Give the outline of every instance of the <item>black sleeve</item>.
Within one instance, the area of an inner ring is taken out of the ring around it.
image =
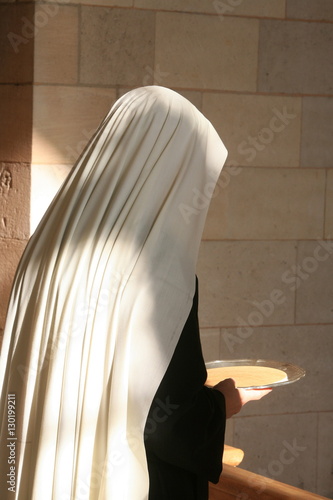
[[[152,403],[147,420],[145,430],[145,443],[148,462],[157,459],[162,463],[168,464],[200,476],[212,482],[218,482],[222,469],[222,458],[226,417],[224,396],[218,391],[204,386],[207,374],[201,348],[197,313],[198,307],[198,294],[196,290],[192,308],[168,368]]]

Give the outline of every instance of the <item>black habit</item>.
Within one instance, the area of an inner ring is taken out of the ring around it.
[[[193,305],[170,363],[153,400],[145,426],[145,444],[150,483],[149,500],[208,500],[208,480],[216,484],[222,471],[222,459],[226,418],[224,396],[218,391],[204,386],[207,374],[201,348],[198,319],[198,284],[197,282]]]

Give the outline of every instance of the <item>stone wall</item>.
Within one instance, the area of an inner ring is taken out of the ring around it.
[[[244,468],[332,498],[333,494],[331,434],[333,429],[333,284],[333,140],[333,67],[332,62],[333,8],[331,0],[96,0],[63,0],[59,2],[0,2],[1,43],[5,49],[5,66],[0,68],[1,116],[1,218],[0,249],[3,265],[1,269],[1,329],[4,321],[4,308],[14,268],[27,236],[29,217],[32,231],[63,179],[113,102],[128,89],[144,85],[155,84],[171,87],[189,98],[213,123],[229,150],[227,164],[222,173],[208,217],[199,259],[200,315],[204,353],[207,360],[219,359],[262,358],[296,363],[307,369],[307,376],[297,383],[277,389],[261,403],[251,403],[227,424],[227,442],[245,450]],[[31,213],[28,209],[30,160],[31,164]],[[10,31],[19,37],[8,39]],[[31,92],[33,80],[33,107]]]
[[[18,49],[15,34],[21,32],[22,18],[31,23],[33,19],[34,6],[28,3],[16,4],[9,2],[0,2],[0,52],[1,56],[0,73],[0,257],[1,261],[0,274],[0,341],[2,336],[11,284],[18,262],[29,237],[30,199],[30,172],[32,147],[33,71],[34,43],[32,32],[30,39]]]

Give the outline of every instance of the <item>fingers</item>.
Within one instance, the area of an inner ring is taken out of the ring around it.
[[[272,392],[272,389],[262,389],[258,390],[254,389],[239,389],[240,395],[241,400],[243,405],[250,401],[260,400],[261,399]]]
[[[245,389],[241,388],[237,389],[235,384],[235,380],[231,378],[222,381],[217,384],[213,388],[218,390],[224,395],[226,408],[226,413],[227,419],[239,412],[244,405],[250,401],[259,400],[270,393],[273,389],[262,389],[258,390],[254,389]]]

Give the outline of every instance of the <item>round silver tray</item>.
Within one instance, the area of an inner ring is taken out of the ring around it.
[[[297,365],[293,364],[270,360],[266,360],[260,359],[257,360],[253,359],[242,359],[240,360],[218,360],[206,363],[206,368],[209,369],[224,367],[245,366],[257,366],[268,367],[278,369],[283,371],[286,375],[288,379],[278,382],[272,383],[268,385],[262,385],[242,387],[249,389],[261,389],[280,386],[289,384],[297,381],[305,376],[305,370]]]

